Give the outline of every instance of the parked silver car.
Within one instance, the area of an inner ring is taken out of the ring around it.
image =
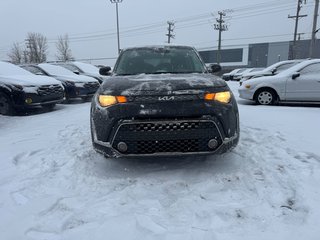
[[[234,74],[233,76],[233,80],[238,81],[240,81],[243,76],[247,74],[255,74],[255,73],[260,71],[264,69],[262,68],[246,68],[248,69],[243,69],[245,70]]]
[[[295,65],[300,63],[300,62],[304,61],[303,59],[299,59],[297,60],[287,60],[275,63],[264,69],[263,69],[260,71],[251,72],[243,74],[241,79],[240,81],[240,85],[242,85],[242,82],[253,78],[264,76],[270,76],[275,75],[290,68]]]
[[[267,76],[251,79],[244,82],[238,90],[241,98],[255,101],[257,104],[266,105],[270,105],[280,101],[283,102],[320,102],[320,59],[316,59],[312,60],[306,60],[274,76]]]

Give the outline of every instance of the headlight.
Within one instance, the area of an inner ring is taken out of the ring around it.
[[[100,106],[105,107],[106,107],[119,103],[126,103],[127,101],[126,97],[124,96],[119,96],[103,95],[99,95],[98,99]]]
[[[204,99],[208,101],[218,101],[224,103],[229,103],[231,99],[231,95],[230,91],[224,91],[226,92],[209,93],[205,94],[205,95]]]
[[[23,90],[25,88],[33,88],[37,86],[31,85],[23,85],[25,86],[19,85],[13,85],[16,89],[21,90]]]

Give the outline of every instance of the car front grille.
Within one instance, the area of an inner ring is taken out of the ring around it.
[[[64,91],[61,85],[56,84],[58,85],[43,85],[38,88],[38,94],[41,96],[52,96],[63,95]]]
[[[185,153],[208,152],[214,152],[222,143],[221,135],[215,123],[210,120],[173,120],[171,121],[157,121],[125,123],[120,125],[116,133],[112,142],[113,149],[119,150],[119,144],[125,143],[127,147],[127,151],[121,153],[125,155],[158,154],[156,153]],[[209,141],[214,139],[218,145],[211,149],[208,145]]]
[[[198,100],[200,96],[196,95],[168,95],[170,96],[165,95],[153,96],[149,95],[151,96],[141,96],[133,97],[135,98],[130,101],[141,102],[157,102],[161,101],[165,102],[170,101],[189,101]]]
[[[100,86],[98,82],[89,82],[84,84],[84,88],[88,89],[86,90],[96,91],[99,87]]]

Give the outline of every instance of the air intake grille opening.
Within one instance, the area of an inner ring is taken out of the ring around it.
[[[215,123],[211,121],[197,120],[187,120],[183,121],[158,121],[150,122],[128,123],[124,124],[119,127],[112,144],[113,148],[117,149],[118,142],[125,142],[128,146],[128,151],[124,154],[145,154],[168,153],[178,152],[181,153],[211,152],[215,150],[208,147],[208,142],[212,139],[217,140],[218,144],[217,149],[222,143],[222,139]]]
[[[63,88],[59,85],[43,85],[38,88],[38,94],[41,96],[60,95],[63,94]]]

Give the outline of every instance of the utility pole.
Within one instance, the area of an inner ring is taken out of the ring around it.
[[[118,49],[118,53],[119,55],[121,51],[120,46],[120,41],[119,26],[119,17],[118,8],[118,4],[122,2],[124,0],[110,0],[111,3],[115,3],[116,5],[116,16],[117,32],[117,39]]]
[[[218,15],[219,13],[219,18],[216,19],[217,23],[218,24],[214,24],[214,28],[219,31],[218,47],[217,58],[217,63],[220,64],[221,60],[221,36],[223,31],[227,31],[228,29],[227,25],[223,24],[225,22],[222,18],[226,16],[226,13],[224,12],[220,12],[219,10]]]
[[[311,38],[309,54],[309,57],[312,58],[314,54],[314,50],[316,38],[316,33],[320,30],[318,29],[317,28],[318,11],[319,9],[319,0],[315,0],[315,7],[314,12],[313,25]]]
[[[171,38],[174,39],[175,35],[173,34],[174,26],[174,22],[172,21],[168,21],[167,24],[168,24],[168,28],[167,31],[168,29],[168,34],[165,35],[168,36],[168,40],[167,43],[170,44],[171,40],[170,42]]]
[[[303,0],[298,0],[296,16],[292,16],[288,15],[288,18],[294,18],[295,20],[295,25],[294,36],[293,45],[290,51],[290,55],[289,58],[291,59],[295,59],[296,57],[296,47],[298,31],[298,23],[300,18],[307,17],[307,15],[300,15],[300,11],[302,7],[303,1]],[[304,2],[306,5],[306,0],[304,0]]]

